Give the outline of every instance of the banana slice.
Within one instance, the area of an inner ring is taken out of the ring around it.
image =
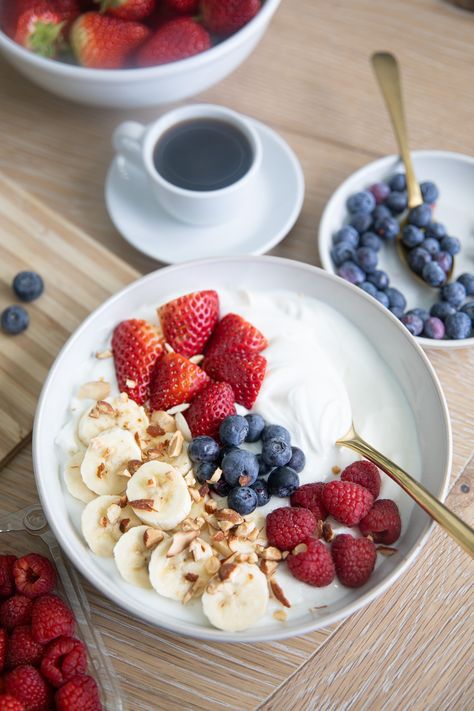
[[[133,585],[148,589],[152,587],[149,579],[148,566],[154,547],[152,538],[149,543],[146,538],[150,532],[157,534],[161,534],[161,539],[166,535],[162,532],[152,529],[145,525],[140,525],[129,529],[119,540],[116,544],[113,551],[116,566],[124,580]]]
[[[172,556],[167,555],[172,545],[176,546],[176,537],[179,533],[171,538],[166,539],[156,547],[151,556],[149,564],[149,579],[156,592],[165,597],[185,602],[202,591],[213,573],[210,572],[209,560],[213,557],[213,552],[210,546],[199,538],[194,540],[196,545],[192,547],[188,546],[183,550]],[[192,553],[198,549],[199,554]]]
[[[224,565],[220,570],[219,574],[210,581],[202,597],[203,612],[209,620],[211,624],[221,630],[234,632],[246,630],[256,624],[265,614],[269,597],[267,578],[256,565],[245,563],[238,564],[228,563],[226,579],[222,579]]]
[[[87,543],[95,554],[105,557],[111,557],[115,545],[122,535],[132,527],[140,525],[140,522],[129,505],[121,506],[121,497],[115,496],[98,496],[84,507],[81,519],[82,532]]]
[[[128,397],[125,392],[113,399],[109,398],[97,402],[83,414],[78,423],[78,438],[87,446],[91,440],[102,432],[115,426],[130,430],[133,434],[137,433],[140,438],[144,440],[149,423],[148,418],[144,409]]]
[[[121,474],[130,460],[141,460],[141,451],[132,433],[119,427],[113,427],[102,432],[91,440],[81,465],[81,475],[85,485],[94,492],[100,495],[120,494],[125,490],[128,479]]]
[[[142,444],[146,447],[146,451],[152,453],[154,459],[172,465],[174,469],[184,477],[192,468],[192,463],[187,454],[188,449],[188,445],[180,431],[177,431],[154,437],[148,437]]]
[[[142,465],[128,481],[127,492],[127,497],[136,514],[144,523],[161,528],[163,530],[169,530],[177,526],[183,519],[187,517],[191,509],[191,498],[183,478],[170,464],[152,460]]]
[[[75,498],[87,504],[95,498],[96,498],[96,494],[89,489],[85,484],[82,478],[80,470],[84,455],[84,451],[79,451],[72,455],[64,471],[64,478],[66,486],[70,494]]]

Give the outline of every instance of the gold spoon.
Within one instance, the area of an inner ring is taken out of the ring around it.
[[[357,432],[353,424],[345,436],[337,440],[336,444],[350,448],[365,458],[373,462],[389,476],[419,505],[467,552],[474,558],[474,530],[437,499],[421,484],[415,480],[406,472],[364,440]]]
[[[408,199],[408,208],[412,209],[422,204],[423,200],[420,188],[416,178],[408,145],[408,139],[404,111],[399,66],[395,56],[387,52],[378,52],[372,55],[371,62],[389,114],[403,163],[405,167]],[[397,250],[402,261],[410,270],[411,274],[426,287],[431,286],[418,275],[410,269],[407,258],[407,247],[403,244],[400,231],[396,241]],[[449,280],[453,272],[454,266],[454,259],[445,281]]]

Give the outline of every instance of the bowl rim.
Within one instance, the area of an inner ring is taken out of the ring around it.
[[[393,162],[401,159],[398,154],[390,154],[365,164],[349,175],[337,186],[326,203],[317,228],[317,249],[323,269],[332,274],[337,275],[330,256],[330,248],[323,248],[322,235],[330,232],[328,224],[336,202],[340,194],[350,183],[363,180],[366,173],[370,173],[374,170],[382,170]],[[417,343],[424,348],[441,350],[469,348],[474,347],[474,335],[466,339],[454,340],[439,340],[418,336],[414,337]],[[474,169],[474,157],[454,151],[447,151],[435,149],[419,149],[411,151],[412,157],[431,157],[441,159],[450,159],[470,164]]]
[[[439,500],[444,501],[448,491],[452,466],[452,431],[447,403],[437,375],[425,353],[395,316],[361,290],[337,276],[313,265],[288,258],[266,256],[238,256],[191,261],[158,269],[134,281],[110,297],[89,314],[63,345],[50,369],[39,398],[35,415],[32,438],[34,475],[43,511],[63,551],[74,565],[96,589],[122,609],[159,629],[165,629],[176,634],[209,641],[252,643],[277,640],[307,634],[340,621],[367,605],[390,587],[408,568],[418,556],[434,527],[434,521],[428,520],[418,540],[409,552],[391,572],[371,590],[364,593],[340,610],[320,619],[316,617],[309,623],[303,623],[268,631],[264,629],[246,632],[245,639],[239,638],[238,634],[205,627],[190,630],[184,621],[158,622],[148,612],[131,608],[114,590],[93,579],[85,558],[77,546],[70,543],[56,523],[53,507],[49,502],[47,491],[47,475],[43,475],[41,460],[42,443],[40,439],[43,423],[48,421],[46,407],[49,403],[49,392],[59,364],[67,352],[72,349],[90,323],[108,309],[111,304],[122,298],[125,293],[141,286],[148,281],[153,281],[161,271],[171,272],[186,268],[198,269],[203,265],[242,262],[246,264],[264,261],[270,264],[280,265],[308,271],[329,282],[336,281],[350,292],[358,294],[381,311],[385,317],[393,322],[406,339],[408,347],[415,351],[428,372],[440,404],[447,441],[446,465],[439,495]]]
[[[177,74],[188,69],[196,69],[216,60],[242,45],[266,23],[268,23],[280,4],[282,0],[265,0],[259,12],[243,27],[231,36],[224,39],[218,44],[203,52],[187,58],[165,64],[148,67],[132,67],[124,69],[100,69],[85,67],[55,60],[37,55],[18,44],[0,29],[0,48],[26,62],[66,78],[78,78],[95,82],[107,81],[120,82],[130,79],[147,79],[154,78],[156,74],[160,77],[172,77]]]

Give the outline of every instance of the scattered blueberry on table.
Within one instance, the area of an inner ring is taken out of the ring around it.
[[[24,302],[30,302],[40,297],[44,290],[44,282],[40,275],[35,272],[29,271],[22,271],[15,276],[12,282],[12,289],[17,298]],[[21,333],[28,328],[30,321],[29,314],[23,306],[19,305],[11,305],[4,309],[0,316],[0,320],[2,331],[8,335],[16,335]]]
[[[9,335],[16,335],[26,330],[29,324],[29,316],[26,310],[21,306],[17,305],[13,305],[6,308],[1,315],[1,327],[4,332]]]

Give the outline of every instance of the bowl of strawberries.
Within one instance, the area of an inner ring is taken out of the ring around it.
[[[18,70],[36,84],[66,99],[98,106],[124,108],[165,104],[186,98],[210,87],[225,77],[244,61],[262,38],[281,0],[0,0],[0,52]]]

